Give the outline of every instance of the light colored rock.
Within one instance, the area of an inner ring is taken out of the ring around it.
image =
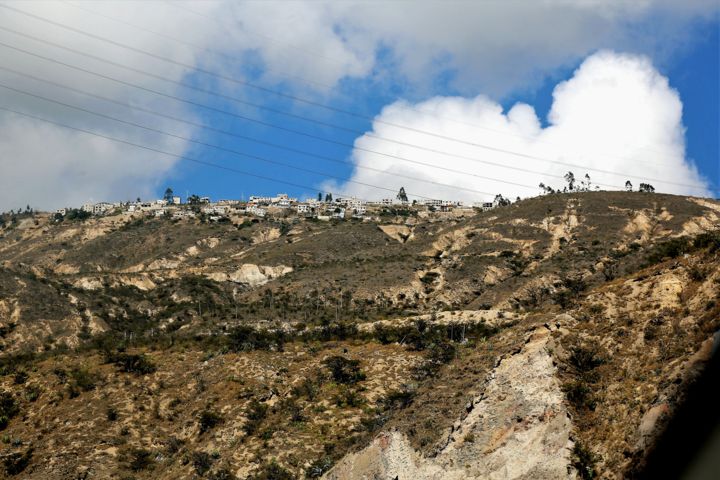
[[[72,283],[75,288],[80,288],[86,290],[95,290],[102,289],[103,285],[101,281],[97,278],[93,278],[83,277]]]
[[[564,399],[552,360],[546,349],[550,332],[543,328],[535,332],[521,352],[505,358],[489,376],[490,380],[482,396],[474,400],[474,408],[453,429],[447,443],[435,458],[425,458],[413,449],[404,435],[394,432],[381,434],[365,449],[347,456],[325,475],[326,479],[345,480],[385,478],[402,480],[477,479],[548,479],[577,478],[574,470],[570,468],[572,444],[570,437],[572,425],[564,404]]]
[[[483,282],[489,285],[493,285],[507,278],[511,274],[510,269],[493,266],[489,266],[486,270],[483,278]]]
[[[255,234],[252,238],[252,244],[258,244],[268,242],[276,239],[280,237],[282,232],[277,228],[270,228],[268,229],[262,230]]]
[[[406,243],[414,238],[413,230],[409,227],[405,225],[382,225],[378,226],[380,230],[391,238],[401,243]]]
[[[227,280],[237,283],[244,284],[254,287],[263,285],[270,281],[293,271],[293,269],[284,265],[274,266],[260,266],[253,264],[243,264],[239,269],[231,273],[227,276]]]

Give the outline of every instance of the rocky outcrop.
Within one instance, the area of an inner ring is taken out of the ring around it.
[[[575,478],[575,472],[570,468],[572,444],[570,437],[572,425],[565,407],[563,395],[552,359],[547,351],[550,329],[544,327],[535,331],[521,351],[503,359],[491,374],[483,394],[468,405],[466,417],[456,423],[436,457],[432,458],[423,457],[412,448],[408,440],[398,432],[384,432],[362,451],[348,455],[323,477],[332,480],[350,479],[395,478],[399,480],[480,479],[548,479]]]
[[[228,281],[253,287],[261,286],[276,278],[280,277],[294,270],[290,267],[282,265],[274,266],[260,266],[253,264],[244,264],[235,271],[230,273],[218,272],[214,272],[206,273],[205,276],[211,280],[220,282],[224,281]]]
[[[401,243],[406,243],[414,238],[413,230],[409,226],[403,225],[381,225],[377,227],[380,229],[380,230],[391,238]]]

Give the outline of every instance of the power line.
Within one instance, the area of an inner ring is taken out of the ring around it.
[[[185,155],[177,154],[133,142],[77,127],[72,126],[59,122],[24,112],[12,109],[4,106],[0,106],[0,110],[23,116],[71,130],[102,138],[153,152],[183,160],[203,165],[249,176],[269,181],[312,191],[318,188],[278,179],[277,178],[253,173],[235,168],[209,162]],[[386,188],[367,184],[363,184],[367,186],[380,189],[394,191]],[[326,192],[339,196],[342,194],[335,192]],[[366,198],[361,200],[368,201]]]
[[[224,80],[295,101],[362,119],[449,141],[460,143],[497,152],[556,164],[574,168],[579,168],[619,176],[629,176],[610,171],[598,169],[591,169],[581,165],[558,161],[544,158],[456,138],[441,134],[377,119],[365,115],[282,92],[250,82],[164,57],[105,37],[87,32],[8,5],[0,4],[0,7],[7,9],[49,24],[147,56]],[[40,41],[52,44],[61,48],[143,74],[180,85],[258,108],[339,129],[388,141],[392,140],[365,132],[319,121],[262,105],[254,104],[243,100],[195,87],[190,85],[136,69],[56,44],[4,27],[0,27],[5,30]],[[644,178],[647,180],[702,190],[706,188],[697,184],[692,185],[652,178]],[[639,179],[643,177],[630,176]]]
[[[536,139],[528,136],[491,128],[483,125],[442,115],[413,106],[407,106],[395,104],[395,108],[422,113],[438,118],[446,119],[456,123],[477,128],[504,135],[536,141]],[[299,51],[309,57],[316,57],[342,65],[346,62],[320,55],[309,50],[293,45],[286,45],[270,36],[257,33],[248,29],[242,24],[242,31]],[[196,11],[181,5],[177,2],[159,0],[163,3],[207,19],[227,30],[227,26],[217,18]],[[132,27],[152,33],[156,33],[147,28],[84,8],[73,4],[66,0],[62,0],[66,3],[75,7],[110,20],[119,22]],[[291,78],[295,78],[305,83],[319,85],[329,89],[335,88],[333,86],[295,75],[282,74]],[[630,158],[604,152],[599,155],[604,157],[631,160]],[[635,149],[659,153],[659,150],[646,146],[631,146]],[[216,52],[203,47],[194,47],[230,58],[234,58],[221,52]],[[663,163],[647,162],[631,159],[635,162],[656,165],[670,165]],[[542,139],[541,143],[552,144],[552,143]],[[157,33],[158,35],[173,39],[163,34]],[[277,74],[277,70],[267,68]],[[188,43],[176,40],[180,43]]]
[[[126,20],[107,15],[84,6],[81,6],[67,0],[58,0],[65,4],[91,14],[138,30],[143,31],[188,47],[196,49],[202,52],[206,52],[232,61],[240,63],[242,60],[235,56],[199,45],[158,31],[153,29],[130,22]],[[319,82],[297,75],[280,72],[273,68],[267,67],[266,70],[271,72],[276,75],[298,80],[304,83],[320,86],[327,90],[333,89],[333,86],[325,83]]]
[[[0,87],[31,97],[96,116],[171,137],[234,154],[315,174],[344,181],[344,178],[331,175],[324,172],[320,172],[246,153],[209,143],[196,140],[162,130],[101,113],[36,94],[0,83]],[[240,135],[233,136],[294,152],[332,162],[354,165],[358,168],[366,169],[392,176],[397,176],[416,181],[428,183],[439,186],[486,195],[494,195],[493,193],[457,186],[390,172],[370,167],[356,165],[329,157],[318,155],[308,152]],[[148,113],[203,127],[202,125],[162,114],[146,109],[137,109]],[[521,186],[535,190],[538,187],[513,183],[513,185]],[[134,109],[131,105],[113,101],[113,102]],[[429,197],[413,194],[419,198],[431,199]],[[488,177],[483,177],[489,180],[504,182],[499,180]],[[225,133],[231,133],[211,128],[213,130]],[[395,190],[386,189],[390,192]],[[0,69],[7,70],[1,66]]]
[[[0,42],[0,45],[40,59],[61,65],[91,75],[181,102],[265,126],[303,136],[369,153],[383,156],[442,170],[485,179],[490,178],[469,172],[410,159],[396,155],[377,151],[313,134],[267,122],[201,103],[189,100],[132,83],[76,66]],[[474,158],[433,149],[429,149],[402,142],[395,142],[400,144],[450,157],[458,158],[526,173],[530,173],[562,179],[562,176],[522,168]],[[22,75],[27,75],[5,67],[0,68]],[[494,180],[499,182],[513,184],[513,182],[496,179]],[[614,188],[617,186],[598,183],[598,185]],[[32,78],[49,83],[56,83],[34,77]]]
[[[310,173],[337,180],[344,181],[395,193],[396,190],[350,179],[346,180],[344,178],[313,170],[277,161],[256,155],[242,152],[240,151],[190,139],[182,136],[173,134],[160,130],[99,113],[46,98],[41,96],[28,93],[0,84],[1,87],[61,105],[69,108],[73,108],[83,112],[132,126],[193,143],[207,147],[213,148],[233,154],[264,162],[269,163]],[[408,195],[423,199],[430,199],[430,197],[407,193]]]
[[[211,95],[272,112],[326,126],[366,136],[380,140],[434,153],[519,171],[547,175],[544,173],[460,155],[404,142],[314,119],[265,106],[256,104],[234,97],[202,88],[118,63],[31,35],[0,25],[0,29],[86,57],[153,78]],[[1,46],[77,70],[134,87],[169,98],[241,118],[247,118],[236,114],[195,102],[120,80],[50,58],[0,41]],[[525,158],[547,162],[616,176],[663,183],[701,190],[705,190],[705,186],[686,184],[653,178],[621,173],[564,162],[550,160],[530,155],[489,146],[481,146],[486,149]],[[598,183],[596,184],[616,188],[616,186]],[[284,127],[275,127],[288,130]],[[303,135],[310,136],[309,134],[301,133]]]

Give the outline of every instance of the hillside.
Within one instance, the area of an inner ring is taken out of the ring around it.
[[[653,443],[709,357],[720,321],[720,202],[679,196],[621,192],[549,195],[466,216],[409,214],[376,222],[233,218],[230,223],[204,223],[196,219],[173,220],[125,214],[57,223],[44,213],[19,219],[0,230],[0,475],[17,478],[336,478],[621,478],[636,475]]]

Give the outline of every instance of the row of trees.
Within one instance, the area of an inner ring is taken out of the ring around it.
[[[556,193],[579,192],[587,192],[593,190],[593,188],[590,175],[586,173],[582,180],[578,183],[573,172],[569,171],[563,176],[567,184],[562,190],[553,188],[541,182],[538,187],[546,194]],[[638,190],[640,192],[652,193],[655,192],[655,188],[651,184],[645,183],[640,183]],[[625,191],[633,191],[633,185],[628,179],[625,184]],[[594,190],[599,190],[599,186],[594,186]]]

